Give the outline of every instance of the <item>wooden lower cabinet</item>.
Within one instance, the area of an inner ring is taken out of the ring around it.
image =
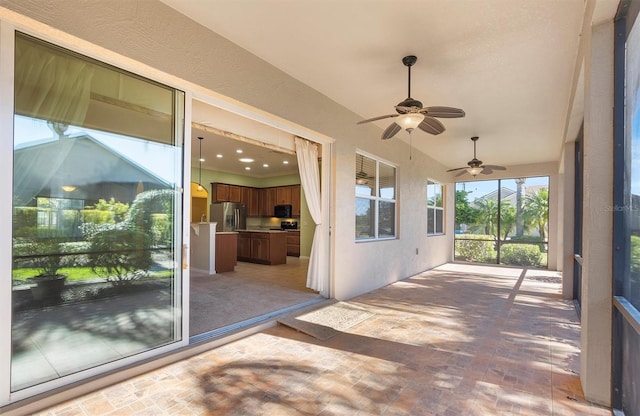
[[[238,239],[238,260],[269,265],[286,264],[287,247],[286,232],[253,232],[240,232]]]
[[[234,271],[235,266],[237,263],[237,251],[238,253],[237,244],[238,234],[234,233],[216,233],[215,256],[215,265],[216,273],[220,273]]]
[[[300,257],[300,231],[287,231],[287,255],[289,256]]]

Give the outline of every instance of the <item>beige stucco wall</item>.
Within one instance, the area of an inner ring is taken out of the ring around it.
[[[613,170],[613,54],[614,37],[613,23],[609,22],[592,28],[592,33],[582,34],[588,37],[585,59],[584,168],[583,223],[583,243],[581,339],[581,360],[580,377],[587,400],[606,405],[611,404],[611,376],[612,252],[613,216],[610,208],[613,204],[612,186]]]
[[[176,77],[176,87],[187,89],[191,86],[199,87],[198,94],[217,93],[275,115],[334,139],[333,184],[334,203],[332,213],[333,295],[339,299],[346,299],[452,260],[453,220],[453,202],[446,214],[448,224],[446,236],[427,238],[426,233],[426,178],[447,182],[446,168],[427,156],[414,150],[413,158],[409,161],[409,147],[405,142],[395,139],[383,142],[379,138],[382,130],[372,125],[356,125],[360,117],[239,47],[154,0],[98,0],[89,2],[78,0],[0,0],[0,5],[99,46]],[[398,240],[355,244],[354,239],[355,217],[355,203],[353,182],[355,155],[357,148],[384,159],[398,166],[398,203],[399,209]]]

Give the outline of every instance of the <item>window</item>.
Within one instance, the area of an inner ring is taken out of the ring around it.
[[[396,223],[396,168],[379,160],[357,153],[355,170],[356,220],[355,235],[357,241],[394,238]]]
[[[439,235],[444,234],[444,201],[443,197],[444,193],[444,185],[429,180],[427,184],[427,235]]]

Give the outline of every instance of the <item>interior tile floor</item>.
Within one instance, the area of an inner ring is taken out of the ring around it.
[[[352,299],[348,303],[371,310],[373,316],[323,342],[282,326],[276,326],[251,336],[45,410],[40,415],[416,415],[608,415],[611,410],[585,402],[579,379],[579,322],[572,303],[561,299],[559,274],[545,271],[455,264],[448,264]]]
[[[320,297],[318,293],[306,287],[306,282],[309,259],[288,256],[286,264],[271,266],[238,261],[234,271],[209,275],[191,270],[190,291],[190,337],[199,334],[259,316]]]

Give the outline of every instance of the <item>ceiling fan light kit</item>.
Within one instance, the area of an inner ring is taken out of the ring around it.
[[[411,67],[417,62],[417,57],[413,55],[403,57],[402,61],[408,70],[408,93],[407,98],[395,106],[396,114],[392,114],[380,116],[360,121],[356,124],[362,124],[388,118],[396,118],[396,120],[388,127],[384,131],[381,138],[385,140],[389,139],[403,129],[410,133],[416,128],[433,135],[439,134],[445,131],[445,126],[435,118],[459,118],[465,116],[465,112],[457,108],[440,106],[428,107],[424,107],[420,101],[411,98]]]

